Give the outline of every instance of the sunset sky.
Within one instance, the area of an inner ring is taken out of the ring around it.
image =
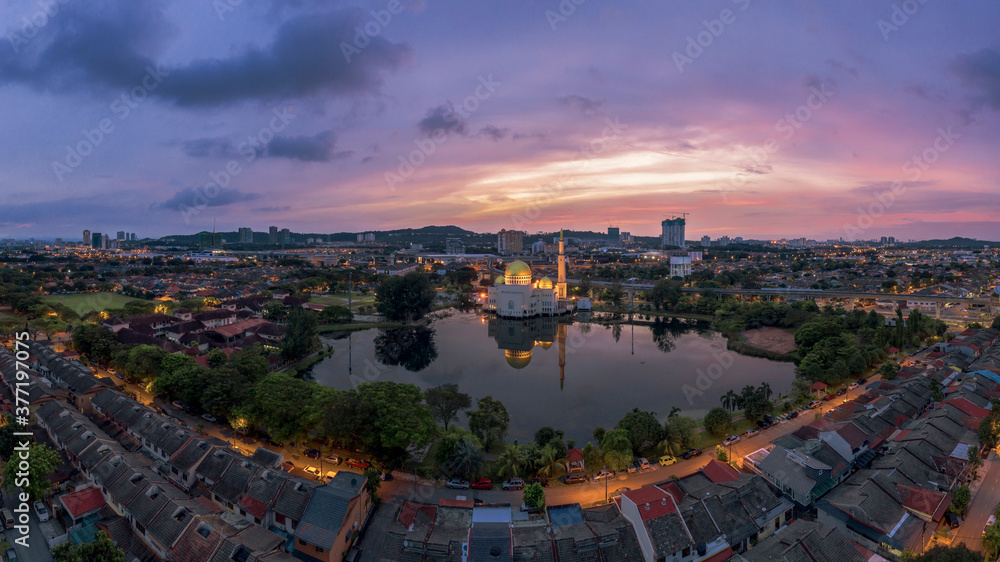
[[[561,228],[603,230],[611,223],[636,235],[658,235],[660,221],[673,212],[688,212],[688,240],[708,236],[919,239],[961,236],[1000,240],[1000,3],[990,0],[956,2],[863,0],[833,2],[536,0],[343,2],[312,0],[57,1],[47,16],[37,0],[17,0],[0,5],[8,43],[0,46],[0,116],[0,238],[80,238],[83,229],[157,236],[211,229],[286,227],[298,232],[341,232],[452,224],[482,232],[514,227],[531,233]]]

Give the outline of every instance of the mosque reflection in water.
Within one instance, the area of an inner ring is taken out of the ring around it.
[[[548,316],[522,320],[489,316],[486,320],[488,327],[488,335],[496,340],[498,348],[503,350],[507,364],[516,369],[522,369],[530,363],[535,347],[539,347],[543,350],[549,350],[554,344],[558,344],[558,358],[560,381],[560,388],[563,386],[565,375],[567,327],[569,320],[558,317]]]

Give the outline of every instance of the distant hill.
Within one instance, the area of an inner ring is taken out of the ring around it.
[[[937,239],[901,244],[898,246],[913,248],[923,248],[928,249],[932,248],[951,249],[966,249],[970,250],[981,249],[985,246],[992,248],[1000,247],[1000,242],[978,240],[962,237],[955,237],[945,240]]]

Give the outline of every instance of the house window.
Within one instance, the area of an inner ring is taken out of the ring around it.
[[[281,514],[275,514],[275,522],[280,524],[284,524],[285,522],[285,516]]]
[[[779,520],[777,517],[774,521],[774,527],[776,531],[778,529],[780,525]]]
[[[690,547],[685,547],[682,551],[682,557],[688,557],[690,554]]]

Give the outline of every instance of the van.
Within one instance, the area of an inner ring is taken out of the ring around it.
[[[9,529],[13,528],[15,523],[15,519],[12,512],[7,508],[2,508],[0,511],[0,517],[2,517],[3,522],[3,526],[5,529]]]

